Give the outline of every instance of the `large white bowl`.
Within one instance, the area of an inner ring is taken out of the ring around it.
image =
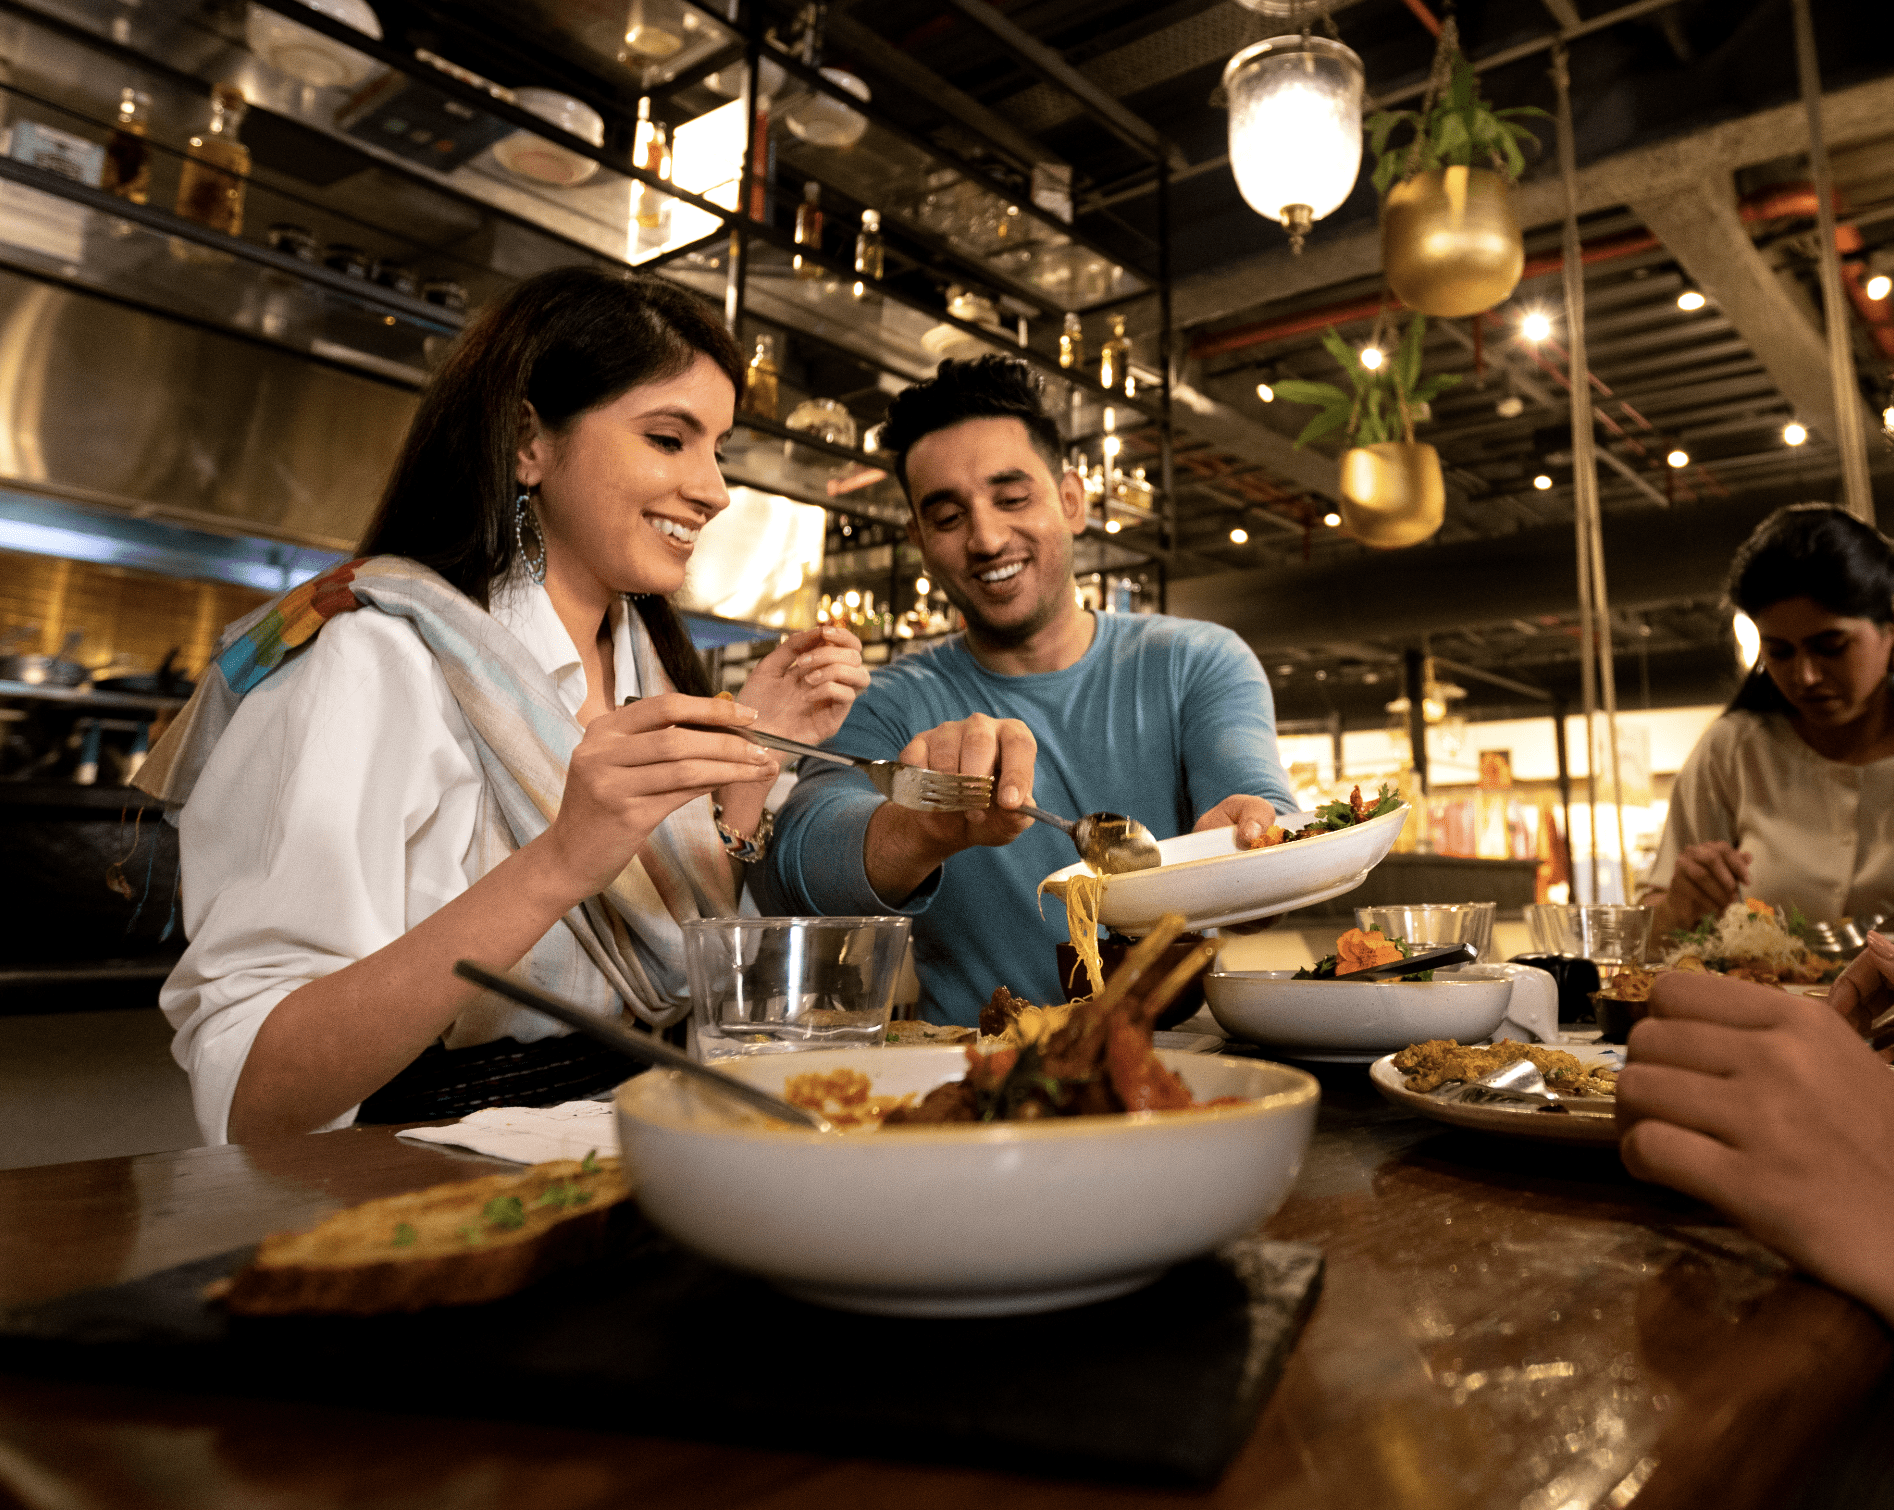
[[[1182,1112],[821,1134],[771,1124],[671,1071],[649,1071],[619,1088],[616,1104],[621,1147],[644,1214],[677,1241],[720,1263],[755,1274],[801,1299],[849,1310],[920,1316],[1005,1315],[1085,1304],[1137,1289],[1170,1266],[1247,1232],[1276,1211],[1296,1178],[1313,1128],[1319,1086],[1303,1071],[1267,1062],[1158,1051],[1199,1101],[1229,1095],[1247,1098],[1238,1105]],[[719,1067],[779,1094],[789,1075],[852,1068],[871,1076],[876,1094],[924,1092],[965,1073],[966,1058],[958,1047],[820,1050],[725,1063]]]
[[[1501,978],[1464,978],[1440,971],[1433,982],[1318,980],[1295,980],[1289,971],[1213,971],[1205,975],[1205,995],[1212,1014],[1230,1036],[1281,1049],[1337,1050],[1375,1056],[1433,1038],[1454,1038],[1464,1043],[1485,1040],[1505,1020],[1512,982]]]
[[[1315,903],[1353,890],[1392,848],[1410,812],[1406,804],[1369,822],[1267,849],[1239,850],[1232,826],[1160,840],[1161,865],[1157,868],[1107,877],[1100,900],[1100,920],[1110,929],[1135,935],[1147,932],[1165,912],[1183,912],[1189,929],[1202,929],[1269,916]],[[1085,867],[1080,861],[1048,876],[1049,886],[1062,895],[1062,883]],[[1286,828],[1301,828],[1313,815],[1285,814],[1278,821]]]

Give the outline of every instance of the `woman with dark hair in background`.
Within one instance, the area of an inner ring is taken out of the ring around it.
[[[715,698],[668,596],[680,588],[696,536],[728,504],[716,450],[732,423],[742,364],[731,337],[693,297],[653,279],[572,267],[527,280],[471,324],[426,392],[360,555],[227,630],[198,694],[148,762],[140,783],[180,811],[183,916],[190,946],[161,995],[209,1142],[452,1115],[490,1104],[546,1104],[596,1092],[625,1077],[625,1062],[533,1015],[482,997],[450,973],[459,957],[521,973],[610,1017],[627,1010],[658,1028],[686,1009],[680,923],[735,910],[741,868],[768,840],[763,804],[778,762],[742,735],[753,727],[816,743],[836,732],[865,676],[857,640],[838,627],[791,636],[754,669],[738,702]]]
[[[1894,702],[1888,689],[1894,646],[1894,546],[1878,532],[1833,505],[1803,504],[1778,510],[1755,529],[1733,560],[1727,597],[1756,624],[1762,640],[1759,660],[1725,714],[1705,733],[1677,776],[1659,853],[1643,900],[1655,906],[1658,930],[1689,927],[1747,894],[1827,920],[1886,910],[1894,895]]]

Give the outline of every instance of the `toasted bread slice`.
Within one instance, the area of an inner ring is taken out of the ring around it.
[[[967,1027],[934,1024],[919,1020],[897,1020],[890,1022],[888,1029],[888,1042],[898,1045],[932,1045],[970,1043],[978,1037],[977,1030]]]
[[[513,1293],[553,1271],[589,1261],[602,1253],[608,1212],[631,1194],[616,1159],[551,1161],[525,1170],[378,1199],[336,1213],[306,1232],[272,1234],[263,1240],[252,1263],[211,1290],[231,1311],[246,1314],[376,1314],[485,1303]]]

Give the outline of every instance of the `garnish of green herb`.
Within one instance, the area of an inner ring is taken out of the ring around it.
[[[457,1230],[457,1235],[470,1245],[478,1245],[484,1241],[484,1234],[477,1225],[470,1225]]]
[[[402,1222],[396,1225],[391,1245],[397,1247],[407,1247],[415,1244],[418,1236],[416,1229],[409,1223]]]
[[[522,1199],[518,1196],[494,1197],[488,1201],[482,1211],[482,1220],[494,1227],[504,1230],[516,1230],[524,1226],[526,1218]]]
[[[588,1151],[580,1165],[581,1173],[590,1174],[599,1172],[599,1165],[597,1161],[597,1151],[595,1148]]]
[[[567,1181],[555,1181],[543,1191],[536,1202],[537,1206],[561,1209],[570,1203],[575,1193],[575,1188]]]

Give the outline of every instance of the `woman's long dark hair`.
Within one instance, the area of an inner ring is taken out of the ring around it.
[[[529,402],[543,424],[557,434],[582,413],[612,401],[634,386],[678,377],[700,353],[713,359],[740,393],[744,369],[737,347],[721,323],[692,295],[650,277],[578,265],[527,278],[471,322],[427,388],[358,555],[394,554],[418,560],[485,608],[492,583],[510,571],[517,553],[513,516],[523,406]],[[666,598],[652,593],[632,598],[667,675],[680,691],[709,696],[708,679],[678,614]]]
[[[1836,616],[1868,619],[1879,625],[1894,623],[1894,543],[1838,506],[1822,503],[1803,503],[1778,509],[1758,525],[1733,558],[1725,592],[1729,603],[1753,619],[1769,607],[1792,598],[1807,597]],[[1791,707],[1759,658],[1726,711],[1791,712]]]

